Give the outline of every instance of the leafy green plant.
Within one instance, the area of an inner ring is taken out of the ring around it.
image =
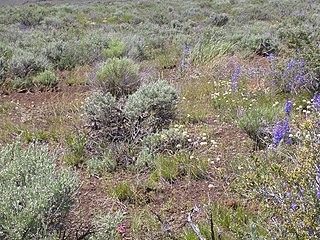
[[[50,154],[46,147],[35,145],[23,149],[20,143],[6,146],[1,149],[0,160],[0,192],[1,196],[0,203],[0,237],[3,239],[40,239],[59,230],[72,204],[72,196],[76,189],[78,184],[78,178],[72,173],[64,169],[58,170],[55,163],[57,158],[54,154]]]
[[[45,71],[40,73],[36,76],[34,77],[32,81],[36,86],[37,87],[41,89],[46,88],[54,88],[59,82],[59,78],[52,72],[48,70]]]
[[[139,67],[131,59],[125,58],[120,59],[114,58],[116,59],[110,59],[106,61],[101,69],[97,73],[97,79],[98,79],[97,83],[101,90],[105,92],[110,92],[114,96],[118,97],[125,96],[132,93],[136,91],[140,84],[138,76],[139,71]]]
[[[103,49],[103,52],[106,57],[111,58],[119,58],[124,56],[124,53],[126,49],[125,43],[124,43],[120,41],[115,39],[111,39],[108,43],[108,48]]]

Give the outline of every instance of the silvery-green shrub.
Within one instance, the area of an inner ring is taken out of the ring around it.
[[[123,140],[127,138],[127,129],[125,123],[125,118],[124,114],[115,97],[110,93],[105,94],[101,92],[96,92],[90,97],[85,101],[84,110],[91,125],[92,130],[91,137],[95,138],[109,142]]]
[[[118,239],[117,227],[121,227],[119,225],[123,219],[123,215],[119,212],[115,213],[117,214],[112,214],[108,213],[108,214],[97,217],[93,222],[94,224],[95,230],[94,234],[90,236],[89,240],[113,240]]]
[[[29,76],[49,68],[49,63],[48,61],[43,55],[19,49],[18,49],[14,51],[12,57],[8,63],[8,66],[10,70],[10,75],[23,78],[27,76]]]
[[[169,124],[175,116],[175,106],[178,96],[177,90],[172,86],[165,81],[161,80],[150,84],[146,84],[142,86],[133,94],[129,96],[125,108],[125,113],[128,118],[140,123],[146,120],[151,124],[150,128],[155,132],[155,129],[159,129]]]
[[[137,90],[140,84],[138,76],[139,72],[139,66],[130,59],[126,58],[119,59],[114,57],[114,59],[110,59],[105,62],[101,69],[97,73],[97,79],[98,79],[97,83],[103,92],[110,92],[113,96],[119,97],[127,95],[132,93]]]
[[[65,169],[58,169],[56,165],[57,156],[48,152],[47,147],[34,145],[24,148],[18,143],[3,147],[0,152],[0,239],[8,240],[11,239],[42,239],[49,235],[53,234],[60,228],[62,223],[72,204],[72,196],[78,185],[78,179],[76,175]]]
[[[178,130],[174,128],[169,128],[171,129],[165,129],[159,132],[151,134],[143,139],[142,143],[142,147],[147,149],[151,152],[153,153],[157,153],[166,151],[173,152],[181,147],[186,144],[186,138],[182,131],[178,131]]]

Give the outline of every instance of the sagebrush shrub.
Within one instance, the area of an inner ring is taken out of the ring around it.
[[[125,113],[128,118],[141,122],[146,119],[153,121],[152,128],[157,128],[165,126],[172,121],[175,115],[175,106],[178,96],[177,90],[172,86],[165,81],[160,81],[150,84],[146,84],[142,86],[133,94],[129,96],[125,108]]]
[[[144,85],[138,89],[135,93],[126,98],[117,99],[110,93],[97,92],[87,99],[84,108],[89,121],[91,130],[88,134],[87,148],[90,152],[99,154],[110,148],[119,164],[124,165],[128,162],[132,162],[136,151],[131,147],[132,143],[136,143],[139,147],[143,138],[148,135],[155,132],[160,131],[172,121],[175,115],[175,106],[177,98],[177,92],[174,88],[164,81]],[[117,143],[116,147],[112,146]]]
[[[123,215],[119,212],[118,212],[114,214],[109,213],[105,215],[102,215],[98,217],[93,221],[94,227],[94,234],[92,234],[89,238],[89,240],[113,240],[118,239],[119,235],[117,232],[117,228],[121,227],[119,225],[123,219]]]
[[[0,85],[5,80],[6,74],[7,73],[9,69],[8,65],[8,61],[11,57],[12,53],[10,50],[5,47],[1,45],[0,46]]]
[[[126,124],[126,119],[124,114],[115,97],[110,93],[105,94],[101,92],[96,92],[89,98],[87,100],[84,106],[84,109],[89,120],[91,124],[91,128],[93,129],[92,134],[109,142],[117,141],[121,141],[127,138],[128,136]]]
[[[9,70],[10,68],[9,74],[14,77],[19,77],[23,78],[27,76],[29,76],[49,68],[49,63],[48,61],[43,55],[34,53],[19,49],[18,49],[14,51],[11,59],[9,60],[8,64]]]
[[[103,66],[97,74],[98,86],[105,92],[110,92],[113,96],[119,97],[127,95],[132,93],[137,90],[140,84],[139,79],[139,67],[131,59],[125,58],[120,59],[114,58],[115,59],[110,59],[105,62]]]
[[[55,163],[56,159],[55,155],[49,153],[46,147],[36,145],[23,149],[19,143],[5,146],[0,151],[0,239],[41,239],[54,232],[60,228],[62,223],[72,204],[72,196],[76,189],[78,184],[78,180],[76,176],[68,170],[62,169],[58,170]]]
[[[90,63],[100,57],[99,48],[91,43],[89,39],[84,39],[82,40],[66,41],[60,40],[51,42],[43,49],[42,53],[48,60],[53,67],[54,68],[60,70],[70,70],[76,66]]]

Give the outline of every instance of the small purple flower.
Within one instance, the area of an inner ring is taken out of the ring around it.
[[[232,76],[231,80],[232,84],[230,88],[235,91],[239,90],[238,89],[239,75],[241,70],[241,66],[239,65],[238,65],[235,70],[233,75]]]
[[[285,112],[288,117],[290,117],[291,111],[293,105],[288,99],[286,102],[285,108]]]
[[[184,50],[184,55],[188,55],[190,51],[190,47],[191,46],[187,45]]]
[[[298,206],[296,205],[298,204],[293,204],[295,203],[291,204],[291,207],[293,211],[296,211]]]
[[[288,69],[289,71],[295,68],[297,65],[296,61],[293,59],[289,62],[288,67]]]
[[[320,109],[320,94],[318,95],[314,95],[312,102],[312,105],[315,110],[316,110]]]
[[[317,197],[320,197],[320,190],[318,190],[317,193]]]
[[[276,57],[272,52],[267,58],[268,61],[271,61],[275,59]]]
[[[287,192],[285,196],[287,197],[291,197],[292,196],[290,192]]]
[[[126,228],[125,230],[124,226],[119,226],[115,229],[120,233],[122,234],[126,233]]]

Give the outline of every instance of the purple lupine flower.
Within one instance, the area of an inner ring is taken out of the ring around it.
[[[184,55],[188,55],[190,51],[190,49],[191,49],[189,45],[187,45],[184,50]]]
[[[289,135],[290,129],[289,123],[290,125],[290,123],[288,119],[286,119],[282,125],[280,121],[278,121],[273,133],[274,136],[273,139],[274,144],[277,145],[281,142],[281,140],[285,138],[285,136]]]
[[[320,94],[318,95],[314,95],[313,99],[312,100],[312,105],[315,110],[316,110],[320,109]]]
[[[291,111],[293,105],[288,99],[286,102],[285,109],[286,110],[284,110],[287,116],[290,117]]]
[[[274,60],[276,57],[272,52],[268,57],[267,55],[267,60],[270,61]]]
[[[293,59],[289,62],[288,67],[288,69],[289,71],[295,68],[297,65],[296,61]]]
[[[239,65],[238,65],[235,70],[233,75],[232,76],[231,81],[232,83],[230,88],[235,91],[239,90],[238,89],[239,75],[241,70],[241,66]]]

